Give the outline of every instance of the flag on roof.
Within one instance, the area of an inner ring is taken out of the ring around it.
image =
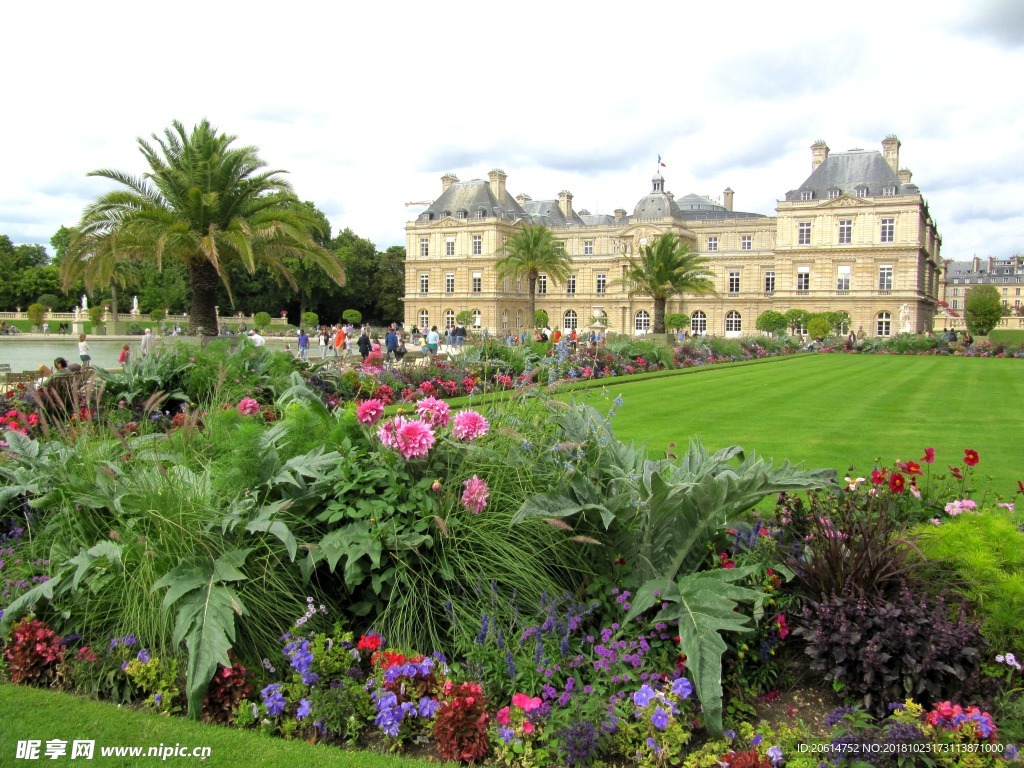
[[[663,162],[662,161],[662,157],[659,153],[658,158],[659,167],[667,167],[665,163]]]

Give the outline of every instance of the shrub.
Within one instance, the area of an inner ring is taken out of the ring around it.
[[[319,325],[319,315],[314,312],[306,312],[302,314],[301,319],[302,326],[307,329],[316,329]]]
[[[253,322],[257,329],[262,330],[269,326],[271,318],[268,312],[256,312],[253,317]]]
[[[435,715],[433,733],[438,752],[443,759],[475,763],[486,755],[490,749],[488,736],[489,718],[481,686],[477,683],[467,682],[456,685],[449,681],[443,685],[440,707]]]
[[[356,325],[360,324],[362,320],[362,313],[357,310],[349,309],[342,312],[342,319],[346,322]]]
[[[154,309],[149,312],[150,320],[154,323],[159,324],[166,316],[166,312],[162,309]]]
[[[28,306],[26,314],[33,326],[41,326],[43,322],[47,309],[47,307],[40,303],[35,303]]]
[[[8,642],[6,653],[8,664],[8,674],[12,682],[36,686],[46,686],[53,679],[59,663],[63,660],[65,651],[62,639],[45,623],[33,617],[26,617],[13,627]]]
[[[228,723],[241,702],[250,696],[250,687],[247,681],[247,669],[235,660],[230,667],[219,665],[207,689],[202,710],[202,719],[207,722],[220,723]]]
[[[871,597],[858,594],[833,594],[805,605],[801,615],[802,625],[796,630],[806,641],[812,669],[821,673],[836,686],[862,701],[867,711],[883,716],[888,703],[911,696],[928,704],[959,695],[969,695],[974,692],[981,669],[981,649],[984,644],[979,625],[969,618],[962,605],[950,616],[950,608],[941,597],[933,599],[916,594],[905,584],[893,598]]]

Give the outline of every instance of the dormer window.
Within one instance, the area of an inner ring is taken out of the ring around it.
[[[869,190],[867,186],[857,187],[856,193],[858,197],[867,197],[869,194]]]
[[[813,191],[805,190],[800,193],[801,197],[799,198],[803,201],[808,201],[813,199]]]
[[[891,185],[883,187],[883,196],[896,196],[896,186]]]
[[[459,219],[468,219],[468,212],[464,209],[460,209],[455,216]]]
[[[831,189],[827,191],[828,199],[837,199],[840,195],[840,190],[836,189]]]

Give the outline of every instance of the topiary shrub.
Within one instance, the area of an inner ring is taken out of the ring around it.
[[[264,329],[270,324],[271,320],[269,313],[265,312],[257,312],[253,317],[253,321],[257,329],[262,331]]]

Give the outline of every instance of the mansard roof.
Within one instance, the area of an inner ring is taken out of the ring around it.
[[[557,199],[555,200],[528,200],[522,207],[529,216],[532,224],[542,224],[548,227],[584,226],[584,220],[573,211],[572,218],[567,218],[564,214]]]
[[[786,201],[800,201],[804,192],[813,192],[812,199],[827,199],[830,191],[838,191],[839,195],[864,197],[858,192],[866,188],[868,197],[882,196],[884,188],[895,187],[897,195],[919,194],[919,188],[913,184],[902,184],[896,173],[879,151],[856,149],[845,152],[829,154],[823,161],[799,187],[786,193]]]
[[[452,183],[418,218],[419,221],[438,220],[447,216],[458,218],[479,218],[482,212],[483,217],[496,217],[514,221],[527,216],[525,211],[506,189],[501,200],[497,200],[488,181],[479,179]]]

